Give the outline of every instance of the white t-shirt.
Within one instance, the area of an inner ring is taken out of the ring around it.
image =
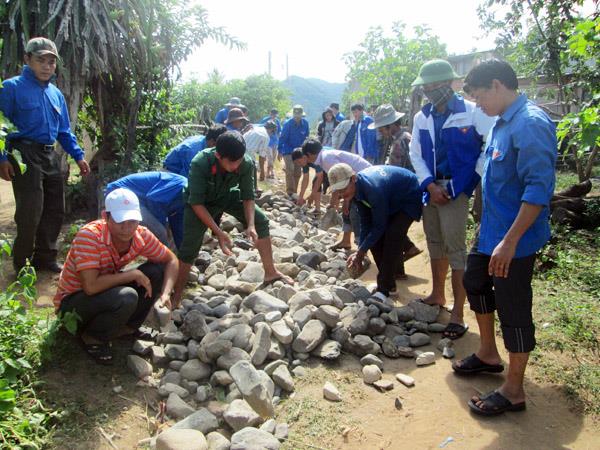
[[[254,126],[243,135],[246,145],[246,152],[251,158],[255,159],[256,155],[257,154],[264,157],[269,149],[269,144],[270,138],[268,133],[264,127],[260,126]]]
[[[326,174],[330,170],[333,165],[340,163],[346,163],[352,168],[355,173],[357,173],[366,168],[371,166],[370,163],[358,155],[347,151],[339,150],[330,150],[321,150],[314,164],[320,166]]]

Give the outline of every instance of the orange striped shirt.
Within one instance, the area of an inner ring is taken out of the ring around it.
[[[100,271],[100,275],[115,274],[132,261],[141,256],[152,262],[161,263],[166,262],[168,255],[167,248],[145,227],[139,225],[134,235],[128,252],[121,257],[113,244],[106,220],[101,219],[89,223],[82,227],[73,240],[61,273],[56,294],[54,298],[54,304],[57,311],[60,306],[62,300],[65,296],[83,290],[79,273],[80,271],[95,269]]]

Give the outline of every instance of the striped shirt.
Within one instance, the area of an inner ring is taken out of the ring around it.
[[[268,133],[264,127],[260,126],[253,126],[250,130],[243,134],[246,146],[246,153],[254,160],[257,154],[264,157],[266,152],[269,148],[270,137]]]
[[[121,257],[114,247],[106,221],[102,219],[88,223],[79,230],[72,243],[59,279],[57,292],[54,298],[54,305],[57,311],[64,297],[83,289],[79,272],[86,270],[99,270],[100,275],[115,274],[138,257],[144,257],[152,262],[163,263],[168,259],[168,252],[166,247],[145,227],[139,225],[134,235],[128,252]]]

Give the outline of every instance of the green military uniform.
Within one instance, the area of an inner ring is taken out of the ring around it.
[[[224,212],[234,217],[247,227],[243,204],[243,200],[254,200],[254,165],[249,155],[244,155],[243,161],[236,172],[227,172],[222,170],[215,155],[216,149],[210,148],[200,152],[193,158],[189,174],[188,185],[183,194],[185,203],[184,218],[184,230],[183,241],[178,253],[179,259],[186,263],[193,263],[201,247],[207,227],[197,216],[193,210],[191,205],[203,205],[216,221]],[[259,239],[269,237],[269,224],[267,218],[261,209],[255,206],[255,226]]]

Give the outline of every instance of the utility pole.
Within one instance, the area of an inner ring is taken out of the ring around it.
[[[268,56],[268,75],[271,76],[272,74],[272,53],[269,49]]]
[[[289,77],[289,57],[287,52],[286,54],[286,79],[290,78]]]

